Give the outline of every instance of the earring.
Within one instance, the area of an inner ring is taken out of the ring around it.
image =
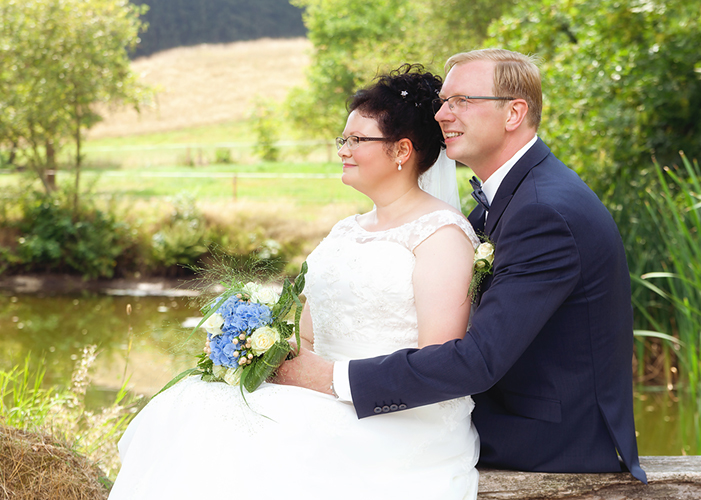
[[[397,170],[400,171],[402,170],[401,159],[400,161],[399,159],[398,164]]]

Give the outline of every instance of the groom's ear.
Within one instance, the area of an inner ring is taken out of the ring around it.
[[[512,101],[508,101],[508,110],[507,119],[505,125],[505,129],[508,131],[513,131],[519,128],[525,119],[528,112],[528,103],[523,99],[516,99]]]

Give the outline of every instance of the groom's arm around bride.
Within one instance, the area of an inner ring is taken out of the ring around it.
[[[611,216],[592,191],[536,137],[541,111],[540,76],[536,65],[527,56],[503,50],[483,50],[453,56],[436,108],[436,116],[445,136],[448,156],[470,167],[481,180],[490,210],[478,206],[469,217],[476,230],[484,232],[495,245],[494,273],[483,283],[471,326],[465,338],[417,350],[402,350],[389,356],[353,361],[348,365],[348,381],[334,380],[336,387],[349,383],[353,403],[359,418],[374,415],[378,407],[393,405],[411,408],[472,394],[476,405],[472,416],[481,438],[481,463],[486,466],[544,472],[613,472],[627,469],[643,482],[646,475],[639,466],[632,407],[632,313],[629,274],[621,239]],[[308,353],[282,366],[281,381],[329,392],[331,367]]]

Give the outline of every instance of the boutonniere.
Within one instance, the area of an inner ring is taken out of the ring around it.
[[[488,240],[479,244],[475,251],[473,270],[473,276],[469,286],[468,294],[474,302],[478,290],[484,279],[493,272],[493,265],[495,250],[494,244]]]

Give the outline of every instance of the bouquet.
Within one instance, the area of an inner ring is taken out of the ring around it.
[[[303,290],[307,265],[305,261],[294,283],[285,278],[281,294],[251,282],[245,284],[235,280],[223,284],[226,291],[202,308],[203,317],[193,332],[202,326],[207,332],[204,352],[198,358],[197,366],[181,373],[168,383],[160,392],[165,390],[186,376],[199,375],[206,381],[226,382],[231,385],[240,385],[249,392],[255,391],[282,363],[293,352],[288,340],[294,334],[298,347],[300,343],[299,323],[303,306],[299,298]],[[291,324],[286,319],[294,306],[294,320]]]

